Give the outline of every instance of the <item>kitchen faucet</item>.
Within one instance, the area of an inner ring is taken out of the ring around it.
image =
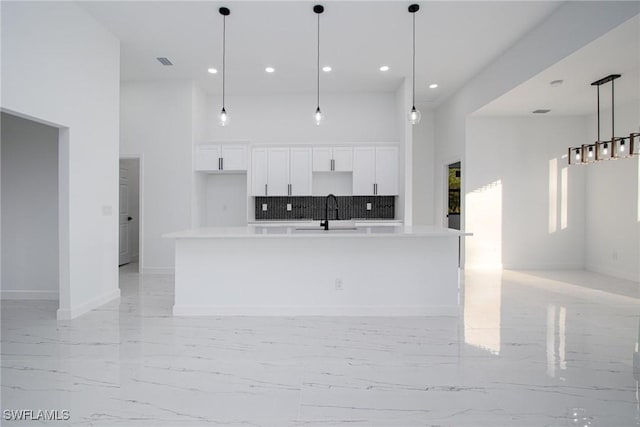
[[[335,203],[336,219],[337,220],[339,220],[339,213],[338,202],[336,196],[333,194],[329,194],[326,196],[325,205],[325,217],[324,221],[321,221],[320,226],[325,228],[323,229],[325,230],[329,230],[328,209],[329,199],[332,197]]]

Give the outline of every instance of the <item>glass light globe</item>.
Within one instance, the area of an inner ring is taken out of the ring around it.
[[[421,118],[421,114],[419,110],[418,110],[413,106],[408,116],[409,122],[413,125],[414,125],[420,122]]]
[[[321,111],[319,107],[317,107],[316,111],[315,109],[314,118],[315,124],[318,126],[322,123],[324,119],[324,115]]]
[[[229,116],[226,111],[224,107],[220,112],[219,117],[219,123],[221,126],[225,126],[228,125],[229,121]]]

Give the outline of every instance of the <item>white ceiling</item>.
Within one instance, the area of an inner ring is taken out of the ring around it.
[[[78,3],[121,40],[121,68],[123,80],[156,79],[194,79],[209,93],[220,93],[221,74],[213,75],[206,73],[209,67],[221,68],[222,18],[218,11],[219,6],[228,6],[232,13],[227,19],[227,94],[259,94],[315,91],[316,33],[316,17],[311,8],[318,2],[308,1],[139,1],[112,2],[100,1]],[[416,17],[417,51],[416,89],[418,102],[437,103],[451,94],[551,13],[560,3],[555,1],[509,2],[475,1],[431,1],[420,3],[421,8]],[[321,15],[321,66],[330,65],[334,71],[321,74],[321,91],[395,91],[404,76],[411,76],[411,14],[406,10],[411,1],[324,1],[325,13]],[[154,58],[166,56],[175,64],[171,67],[163,67]],[[271,75],[264,72],[265,66],[273,66],[277,71]],[[390,71],[383,73],[378,69],[383,64],[390,65]],[[439,83],[438,89],[427,89],[429,83]]]
[[[611,74],[622,74],[621,78],[615,80],[615,100],[616,106],[639,100],[640,96],[640,15],[626,22],[517,87],[473,113],[480,116],[517,116],[531,115],[534,109],[551,109],[550,115],[580,115],[595,114],[597,109],[597,88],[590,83]],[[611,83],[600,86],[600,109],[606,109],[611,107]],[[561,78],[564,82],[560,87],[553,87],[548,83]]]

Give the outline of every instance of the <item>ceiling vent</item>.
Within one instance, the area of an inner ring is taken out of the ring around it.
[[[168,58],[164,57],[158,57],[156,58],[162,65],[167,66],[172,66],[173,64]]]
[[[548,109],[538,109],[531,112],[534,114],[546,114],[550,112],[552,110]]]

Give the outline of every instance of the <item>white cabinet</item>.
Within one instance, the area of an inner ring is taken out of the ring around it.
[[[312,148],[298,147],[271,147],[269,148],[255,148],[252,152],[252,196],[303,196],[312,194]]]
[[[267,171],[268,167],[267,158],[267,148],[257,148],[252,150],[251,167],[251,176],[252,188],[251,192],[252,196],[266,196],[268,188],[267,182]]]
[[[353,150],[353,195],[398,195],[398,147],[355,147]]]
[[[287,196],[289,193],[289,148],[267,148],[267,182],[268,188],[267,195],[272,196]]]
[[[246,145],[240,144],[202,144],[197,146],[196,145],[194,162],[196,171],[209,172],[220,172],[224,171],[231,172],[242,172],[247,170],[247,149]]]
[[[313,172],[320,172],[337,171],[344,172],[349,172],[353,170],[352,156],[353,150],[351,147],[313,147]]]
[[[290,177],[289,182],[290,184],[289,195],[294,196],[304,196],[312,194],[312,152],[311,148],[296,148],[290,148]]]

